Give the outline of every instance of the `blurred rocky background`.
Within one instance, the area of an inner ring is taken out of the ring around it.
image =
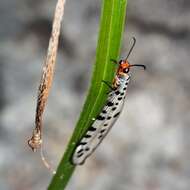
[[[77,168],[67,189],[74,190],[190,190],[190,184],[190,100],[190,12],[190,0],[161,0],[157,1],[147,0],[128,0],[127,17],[127,23],[122,46],[121,58],[126,55],[130,46],[130,40],[133,35],[137,38],[137,44],[129,60],[136,64],[144,64],[148,67],[146,73],[139,69],[133,69],[133,79],[129,85],[127,101],[123,113],[103,143],[84,165]],[[37,90],[48,44],[56,1],[38,0],[0,0],[0,7],[0,136],[0,190],[41,190],[46,189],[52,176],[41,163],[39,154],[32,153],[27,144],[27,140],[31,135],[34,124],[34,120]],[[79,116],[86,95],[94,62],[101,5],[101,0],[67,0],[66,4],[59,50],[53,86],[44,117],[44,147],[48,158],[55,168],[59,162]]]

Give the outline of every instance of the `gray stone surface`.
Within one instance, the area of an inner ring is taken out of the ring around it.
[[[137,38],[137,44],[130,58],[130,63],[141,64],[146,64],[147,68],[146,72],[137,69],[133,69],[133,78],[129,87],[126,105],[120,118],[108,136],[98,149],[87,161],[85,165],[77,168],[68,186],[69,190],[190,190],[190,142],[189,138],[190,132],[190,76],[189,55],[190,45],[190,2],[186,0],[133,0],[128,2],[127,23],[123,43],[121,57],[125,56],[130,46],[130,40],[133,35]],[[43,167],[39,158],[39,154],[32,153],[26,142],[34,126],[34,119],[37,89],[51,29],[51,23],[56,1],[8,0],[1,0],[0,5],[0,138],[0,190],[37,190],[46,189],[52,175]],[[88,86],[94,61],[97,36],[101,3],[99,0],[68,0],[66,6],[55,76],[53,86],[44,117],[45,135],[44,144],[47,155],[53,165],[57,165],[73,130],[83,104]]]

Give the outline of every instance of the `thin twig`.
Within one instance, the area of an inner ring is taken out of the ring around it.
[[[55,10],[54,18],[52,27],[52,31],[49,42],[46,59],[43,68],[42,75],[39,87],[38,94],[36,111],[35,122],[35,128],[33,132],[32,138],[28,141],[29,146],[31,147],[33,151],[35,151],[39,148],[43,149],[42,148],[42,119],[43,114],[48,97],[49,93],[52,83],[57,54],[58,45],[62,19],[64,11],[65,0],[58,0],[57,3]],[[44,164],[47,168],[51,168],[47,161],[46,160],[42,152],[41,153],[41,158]]]

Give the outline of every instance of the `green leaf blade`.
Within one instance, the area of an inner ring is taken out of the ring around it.
[[[62,160],[59,165],[57,171],[50,184],[47,190],[64,190],[75,168],[71,161],[73,152],[77,144],[84,134],[92,122],[92,118],[96,117],[103,107],[107,97],[108,87],[102,83],[102,80],[112,82],[115,72],[116,65],[111,62],[110,59],[118,60],[119,53],[122,36],[124,27],[125,19],[126,12],[127,0],[103,0],[101,15],[100,29],[99,34],[98,43],[96,51],[96,59],[93,72],[91,83],[86,100],[75,129],[67,147]]]

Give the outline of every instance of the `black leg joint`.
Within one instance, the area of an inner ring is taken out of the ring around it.
[[[110,83],[104,80],[101,81],[105,84],[113,91],[115,89],[109,84]]]
[[[109,60],[116,64],[118,64],[118,62],[116,60],[112,59]]]

